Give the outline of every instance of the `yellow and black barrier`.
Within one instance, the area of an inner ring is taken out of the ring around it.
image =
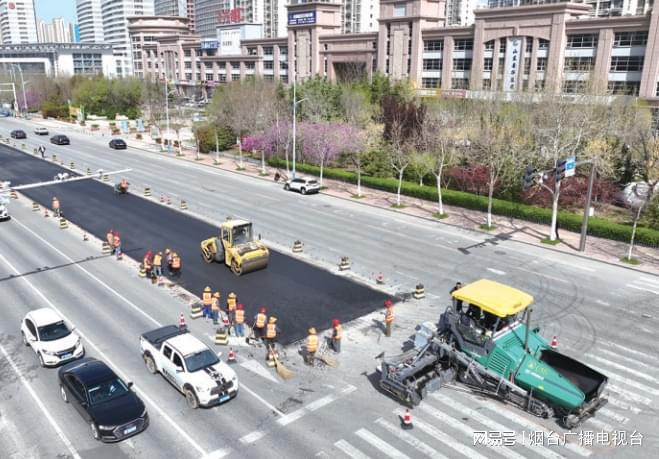
[[[338,267],[340,271],[342,271],[349,270],[351,267],[351,265],[349,257],[345,256],[343,258],[342,256]]]
[[[295,253],[299,253],[303,251],[303,245],[301,241],[299,240],[295,240],[292,246],[292,252]]]
[[[413,296],[416,299],[421,299],[425,297],[425,289],[423,284],[417,284],[414,291]]]

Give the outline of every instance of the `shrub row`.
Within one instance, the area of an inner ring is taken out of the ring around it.
[[[542,224],[551,224],[551,209],[543,208],[495,198],[492,204],[492,213]],[[588,234],[598,237],[625,242],[630,240],[632,227],[596,217],[589,218]],[[449,189],[442,189],[443,202],[449,205],[486,212],[488,201],[487,197]],[[415,183],[403,181],[400,194],[436,202],[438,198],[436,187],[425,185],[421,186]],[[367,187],[389,192],[397,193],[398,179],[367,176],[362,176],[362,184]],[[561,211],[558,215],[559,228],[577,232],[581,231],[582,216],[569,212]],[[636,243],[650,247],[659,247],[659,231],[648,228],[637,228]],[[323,173],[324,177],[357,184],[357,174],[342,169],[324,168]],[[304,173],[315,175],[319,175],[319,166],[297,163],[295,168]],[[272,158],[268,160],[271,166],[281,168],[285,167],[285,161],[280,158]]]

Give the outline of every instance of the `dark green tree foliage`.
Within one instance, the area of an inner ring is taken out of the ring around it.
[[[341,86],[333,84],[321,77],[316,77],[305,81],[297,85],[296,90],[296,100],[307,99],[298,105],[298,120],[308,120],[316,122],[333,120],[342,118],[341,95]],[[293,98],[292,86],[289,94],[291,102]]]
[[[401,137],[395,141],[405,144],[412,142],[419,136],[424,120],[426,108],[422,103],[418,103],[414,100],[406,100],[399,96],[392,95],[383,97],[382,102],[382,110],[384,126],[383,139],[391,143],[393,134]]]
[[[205,153],[214,152],[216,147],[216,132],[220,151],[227,150],[235,144],[236,136],[234,132],[230,128],[222,126],[218,126],[208,123],[199,124],[194,127],[194,131],[199,142],[199,148],[201,153]]]
[[[45,83],[46,88],[45,93],[45,98],[41,104],[40,109],[44,117],[61,118],[65,119],[69,117],[69,111],[67,101],[69,86],[67,81],[59,79],[49,80]]]
[[[74,80],[72,103],[78,106],[83,106],[85,113],[103,116],[114,119],[117,114],[126,116],[133,119],[140,115],[139,107],[142,102],[142,86],[139,80],[135,78],[109,79],[102,77],[94,77],[96,78],[78,79]]]

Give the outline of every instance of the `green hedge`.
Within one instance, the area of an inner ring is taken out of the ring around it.
[[[507,201],[494,198],[491,211],[495,214],[507,216],[543,224],[551,224],[551,209],[543,208],[515,202]],[[598,237],[626,242],[631,238],[631,226],[616,223],[597,217],[589,218],[588,234]],[[444,204],[480,211],[487,211],[488,197],[449,189],[443,189],[442,194]],[[437,188],[433,186],[421,185],[415,183],[404,181],[401,188],[401,194],[430,201],[437,201]],[[367,187],[395,193],[399,182],[394,178],[382,178],[362,175],[362,185]],[[560,211],[558,215],[559,228],[577,232],[581,231],[582,216],[569,212]],[[659,231],[648,228],[637,228],[636,243],[651,247],[659,247]],[[342,169],[324,168],[323,173],[324,177],[357,184],[357,174]],[[301,163],[296,163],[296,169],[304,173],[315,175],[319,175],[319,167]],[[285,160],[278,158],[271,158],[268,163],[274,167],[285,167]]]

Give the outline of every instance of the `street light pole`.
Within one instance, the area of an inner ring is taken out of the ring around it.
[[[293,72],[293,128],[292,126],[293,132],[293,137],[292,142],[293,140],[292,151],[292,179],[295,179],[296,171],[296,117],[297,119],[296,112],[296,108],[297,104],[296,97],[296,73],[294,67]]]
[[[27,106],[26,96],[25,89],[25,82],[23,77],[22,68],[19,66],[21,65],[13,64],[17,67],[20,75],[21,80],[24,106],[24,110],[26,114],[28,109]]]
[[[165,99],[166,121],[166,132],[169,133],[170,127],[169,107],[168,100],[169,94],[167,82],[168,78],[167,73],[167,58],[165,53],[163,56],[163,62],[165,78],[164,77],[165,95]]]
[[[588,225],[588,221],[590,213],[590,209],[592,197],[592,193],[595,175],[596,173],[596,163],[591,161],[591,167],[588,186],[587,192],[586,203],[582,224],[580,239],[579,250],[580,252],[584,252],[586,247],[586,241]]]

